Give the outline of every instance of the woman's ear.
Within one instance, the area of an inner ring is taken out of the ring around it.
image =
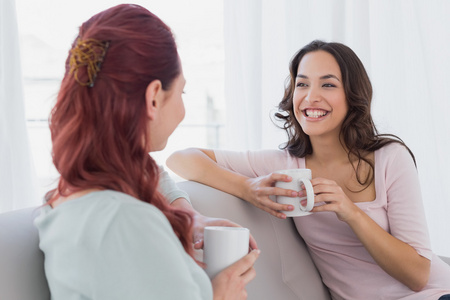
[[[152,120],[154,120],[159,108],[161,107],[163,96],[162,84],[160,80],[154,80],[147,86],[145,95],[146,105],[148,117]]]

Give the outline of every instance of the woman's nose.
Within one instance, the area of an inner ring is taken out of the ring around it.
[[[306,100],[311,103],[317,102],[321,100],[321,96],[320,93],[317,88],[311,87],[308,92],[307,97],[306,95]]]

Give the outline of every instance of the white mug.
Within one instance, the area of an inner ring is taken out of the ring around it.
[[[206,272],[211,280],[220,272],[246,255],[249,251],[249,238],[250,234],[248,228],[236,227],[212,226],[206,226],[204,230],[203,262],[206,263]]]
[[[277,187],[298,191],[302,190],[302,183],[304,186],[306,191],[307,197],[298,197],[276,196],[276,202],[282,204],[286,204],[294,206],[294,210],[290,211],[282,211],[287,217],[291,217],[304,216],[311,214],[310,210],[311,211],[314,206],[314,193],[312,185],[310,181],[312,177],[310,169],[290,169],[286,170],[275,171],[276,173],[285,174],[292,177],[292,181],[288,182],[279,181],[274,185]],[[307,205],[303,206],[300,202],[307,199]]]

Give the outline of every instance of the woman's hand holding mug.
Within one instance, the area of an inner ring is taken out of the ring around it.
[[[314,204],[314,192],[310,183],[311,177],[311,170],[307,169],[292,169],[277,171],[268,175],[254,178],[249,178],[246,183],[247,187],[243,198],[255,206],[279,218],[284,219],[287,217],[308,215]],[[306,207],[301,204],[303,199],[307,199],[307,203]],[[299,198],[306,194],[307,198]],[[303,185],[307,190],[302,190]]]

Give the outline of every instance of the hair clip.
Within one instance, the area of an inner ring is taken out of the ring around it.
[[[105,56],[111,42],[105,41],[99,41],[94,39],[90,39],[82,40],[78,38],[76,44],[70,51],[69,65],[70,69],[70,74],[74,74],[74,78],[80,85],[84,86],[93,87],[98,73],[104,60]],[[78,72],[81,67],[86,67],[87,74],[88,76],[88,80],[84,82],[80,80]]]

